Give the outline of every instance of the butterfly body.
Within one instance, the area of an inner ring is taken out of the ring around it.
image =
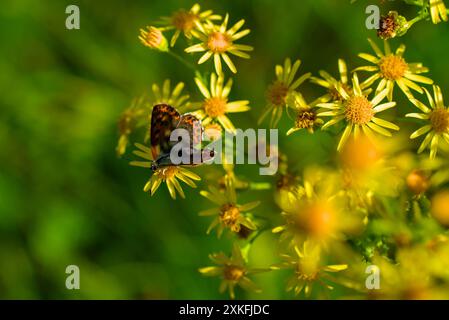
[[[214,158],[214,151],[207,149],[200,149],[195,146],[201,143],[202,130],[201,122],[193,114],[186,114],[182,115],[173,107],[166,104],[160,104],[153,107],[151,121],[150,133],[151,149],[152,155],[154,159],[151,168],[153,172],[163,167],[178,165],[187,166],[197,166]],[[171,154],[172,148],[180,141],[171,141],[170,138],[175,129],[184,129],[189,135],[189,143],[181,148],[182,151],[189,155],[189,162],[180,164],[174,164],[171,159]]]

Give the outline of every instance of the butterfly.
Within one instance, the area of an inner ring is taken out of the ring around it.
[[[184,129],[189,135],[189,140],[187,144],[182,147],[182,152],[186,152],[190,160],[186,163],[184,162],[179,165],[188,166],[194,166],[202,164],[213,159],[215,154],[214,150],[208,149],[198,149],[197,146],[201,143],[203,130],[200,120],[194,115],[189,113],[185,114],[181,114],[173,107],[167,104],[159,104],[154,106],[152,111],[150,133],[151,151],[153,160],[151,167],[153,172],[162,167],[177,165],[171,161],[171,153],[172,149],[178,142],[169,140],[175,129]]]

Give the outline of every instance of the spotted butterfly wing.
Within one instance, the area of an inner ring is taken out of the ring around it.
[[[170,136],[172,132],[178,125],[180,121],[181,117],[180,113],[174,108],[166,104],[160,104],[153,107],[151,120],[150,135],[151,148],[153,159],[156,160],[162,155],[169,154],[172,146],[170,142]]]
[[[203,130],[202,129],[201,122],[197,117],[192,114],[184,114],[186,115],[182,115],[180,120],[177,126],[177,129],[184,129],[188,131],[190,138],[190,145],[192,146],[196,146],[201,142]]]
[[[203,128],[200,121],[197,117],[192,114],[186,114],[182,115],[179,123],[177,128],[188,130],[190,138],[189,150],[185,150],[190,154],[190,165],[198,165],[213,159],[214,155],[215,155],[213,150],[207,148],[201,149],[202,136],[203,132]]]

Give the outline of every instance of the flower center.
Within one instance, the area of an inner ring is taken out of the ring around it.
[[[337,227],[336,213],[333,207],[327,201],[321,200],[323,201],[315,201],[312,203],[307,203],[296,209],[297,211],[293,219],[294,228],[300,233],[305,233],[310,236],[317,239],[327,239],[333,235]]]
[[[307,229],[311,234],[320,238],[325,238],[329,236],[333,232],[335,224],[335,216],[332,209],[327,205],[323,204],[315,204],[306,209]]]
[[[240,211],[235,205],[231,204],[226,204],[221,207],[219,216],[221,223],[227,227],[228,227],[234,232],[239,232],[240,230],[240,225],[238,221],[240,217]]]
[[[388,80],[396,80],[401,79],[404,75],[408,68],[408,65],[402,57],[395,55],[391,54],[386,56],[381,59],[379,63],[379,67],[383,77]]]
[[[444,133],[448,131],[449,129],[449,111],[445,109],[441,108],[437,108],[432,111],[430,115],[430,120],[433,130],[437,133]]]
[[[210,50],[215,53],[225,53],[232,44],[232,41],[228,35],[224,33],[220,32],[212,32],[209,36],[208,38],[207,45]]]
[[[350,122],[354,124],[362,125],[370,122],[374,115],[373,107],[370,101],[366,97],[362,96],[353,96],[347,100],[345,107],[345,111],[346,119]]]
[[[166,166],[168,167],[163,167],[158,169],[154,174],[165,181],[165,180],[173,178],[177,174],[178,170],[179,169],[175,166]]]
[[[308,129],[313,128],[314,125],[317,117],[315,112],[308,110],[310,111],[302,111],[297,114],[297,117],[295,122],[295,126],[300,129]]]
[[[242,267],[231,265],[226,265],[224,268],[224,277],[226,280],[233,281],[238,281],[244,276],[245,272],[245,271]]]
[[[275,106],[284,106],[286,103],[288,92],[288,87],[284,82],[280,81],[277,81],[270,85],[267,92],[267,97],[268,101],[272,103]]]
[[[195,26],[195,22],[198,18],[198,16],[197,15],[190,12],[183,10],[181,10],[177,12],[172,16],[172,24],[176,29],[181,30],[184,32],[188,32],[192,30]]]
[[[214,118],[224,115],[226,111],[227,99],[219,97],[213,97],[206,99],[203,106],[206,113],[209,117]]]
[[[313,255],[308,255],[303,257],[298,263],[296,267],[296,274],[299,280],[312,281],[316,280],[319,274],[319,256],[312,254]]]

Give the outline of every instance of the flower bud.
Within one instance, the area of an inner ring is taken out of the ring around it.
[[[431,203],[431,212],[434,218],[441,223],[441,224],[445,226],[449,226],[449,191],[445,190],[437,194],[432,198]]]
[[[380,21],[380,25],[377,34],[380,38],[385,40],[397,37],[403,36],[408,30],[411,27],[406,18],[400,15],[395,11],[390,11],[387,15],[382,17]]]
[[[407,186],[410,191],[417,195],[423,194],[423,193],[427,191],[430,186],[430,183],[429,179],[425,174],[425,173],[419,170],[414,170],[407,176],[406,181]]]
[[[146,46],[150,48],[164,52],[168,52],[168,42],[166,38],[164,36],[161,30],[155,27],[151,26],[146,28],[148,29],[147,30],[141,29],[139,38],[142,43]]]

